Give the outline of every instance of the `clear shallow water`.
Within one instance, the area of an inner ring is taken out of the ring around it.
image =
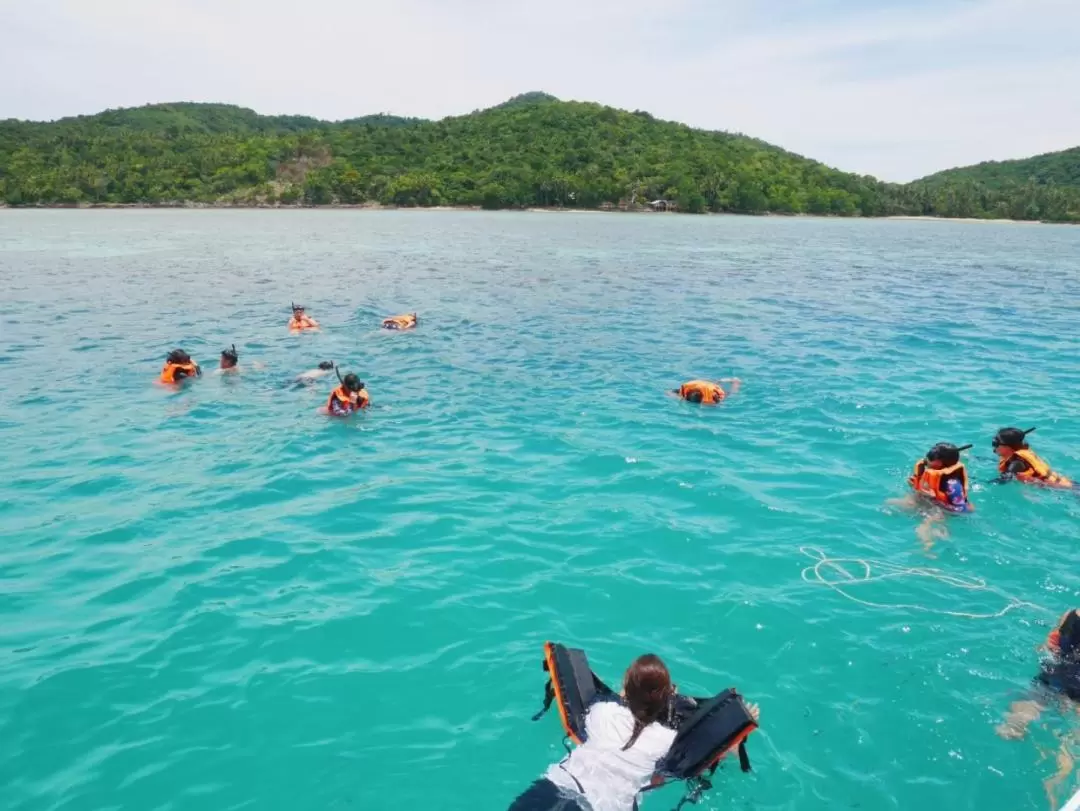
[[[550,637],[587,648],[596,670],[613,680],[644,649],[664,655],[684,692],[709,692],[735,683],[762,705],[764,729],[750,741],[755,776],[728,769],[702,807],[716,809],[1047,809],[1040,782],[1055,766],[1039,754],[1075,723],[1052,713],[1024,743],[1003,743],[992,731],[1009,701],[1025,691],[1050,615],[1024,608],[982,621],[907,610],[871,610],[800,578],[808,543],[839,557],[868,557],[975,577],[1056,613],[1078,602],[1077,498],[1015,487],[976,489],[977,514],[950,521],[951,535],[928,560],[913,533],[918,517],[889,507],[913,461],[937,440],[977,443],[972,472],[992,476],[989,438],[1001,424],[1040,425],[1036,447],[1064,473],[1080,476],[1080,228],[905,222],[461,213],[455,212],[0,212],[0,440],[0,807],[7,809],[501,809],[561,751],[556,720],[529,723],[541,697],[540,644]],[[294,392],[283,384],[327,357],[361,373],[375,408],[350,423],[317,416],[329,386]],[[992,614],[1008,600],[916,578],[863,585],[862,598]],[[181,345],[209,368],[230,342],[267,369],[230,379],[209,376],[177,394],[152,385],[166,351]],[[687,377],[733,374],[745,379],[744,392],[715,410],[685,405],[662,395]],[[326,329],[317,336],[286,333],[289,300],[304,301]],[[417,309],[423,324],[414,334],[380,332],[379,316]],[[670,809],[680,794],[673,788],[647,798],[645,809]]]

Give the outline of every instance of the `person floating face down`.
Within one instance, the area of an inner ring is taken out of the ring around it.
[[[169,353],[159,377],[161,383],[171,385],[179,384],[185,380],[201,376],[201,369],[184,350],[176,349]]]
[[[234,372],[238,371],[238,353],[234,343],[230,349],[226,349],[221,352],[219,369],[223,372]]]
[[[1071,488],[1076,487],[1071,480],[1054,472],[1045,461],[1031,450],[1025,437],[1037,429],[1033,428],[1023,430],[1013,427],[999,429],[992,441],[992,448],[998,457],[999,483],[1014,480],[1056,488]]]
[[[674,389],[671,393],[688,402],[706,405],[716,405],[723,401],[729,394],[735,394],[741,386],[741,381],[737,378],[723,378],[716,381],[701,380],[699,379],[688,381],[682,384],[679,389]],[[725,392],[722,383],[730,383],[730,392]]]
[[[307,330],[314,330],[319,329],[319,323],[314,319],[306,314],[305,309],[302,305],[297,305],[293,302],[292,307],[292,317],[288,325],[291,332],[301,332]]]
[[[390,330],[407,330],[415,328],[418,324],[418,314],[414,313],[398,315],[385,318],[382,322],[382,328]]]
[[[636,658],[625,673],[623,684],[623,702],[600,701],[592,705],[585,717],[586,740],[559,763],[552,766],[511,804],[509,811],[632,811],[641,791],[651,784],[658,763],[670,750],[676,732],[660,722],[674,693],[668,669],[658,656],[647,654]]]
[[[370,396],[363,382],[359,380],[357,375],[350,373],[340,378],[340,384],[330,395],[326,407],[327,413],[333,416],[348,416],[370,406]]]
[[[333,361],[323,361],[318,364],[317,368],[303,372],[295,377],[293,382],[296,387],[300,387],[309,386],[319,379],[325,377],[334,371],[335,365]]]
[[[1028,727],[1055,698],[1059,698],[1080,709],[1080,609],[1072,609],[1064,614],[1046,639],[1045,648],[1050,656],[1041,663],[1039,672],[1034,679],[1035,690],[1031,697],[1012,703],[1003,723],[996,728],[999,736],[1008,739],[1018,739],[1023,737]]]
[[[968,499],[968,477],[966,469],[960,459],[960,452],[972,446],[968,445],[960,447],[947,443],[938,443],[927,452],[925,458],[916,463],[913,473],[908,481],[917,494],[927,497],[946,510],[961,513],[974,511],[974,507]]]

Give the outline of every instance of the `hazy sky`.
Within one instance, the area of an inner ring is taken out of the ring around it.
[[[744,132],[844,169],[894,180],[911,179],[949,166],[1035,154],[1080,145],[1080,0],[528,0],[0,0],[0,117],[47,119],[151,102],[191,100],[237,103],[264,113],[302,113],[335,120],[379,111],[435,118],[490,106],[524,91],[543,90],[561,98],[597,101],[707,128]]]

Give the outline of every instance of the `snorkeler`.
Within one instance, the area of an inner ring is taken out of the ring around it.
[[[1048,464],[1031,450],[1025,437],[1037,429],[1033,428],[1023,430],[1013,427],[999,429],[992,441],[992,448],[999,458],[998,468],[1000,475],[997,481],[1001,483],[1013,480],[1056,488],[1071,488],[1075,486],[1071,480],[1052,471]]]
[[[169,353],[159,378],[160,382],[166,384],[177,384],[187,379],[201,376],[201,369],[190,357],[186,352],[180,349],[176,349]]]
[[[329,396],[326,406],[326,412],[333,416],[347,416],[370,406],[370,397],[363,382],[359,380],[357,375],[350,373],[343,377],[338,373],[340,384]]]
[[[288,325],[290,332],[300,332],[308,330],[317,330],[320,326],[318,322],[306,314],[305,309],[302,305],[297,305],[293,302],[292,307],[292,317]]]
[[[317,368],[303,372],[295,377],[293,382],[298,386],[307,386],[328,375],[334,370],[334,361],[323,361],[319,363]]]
[[[1027,698],[1013,702],[1003,721],[995,730],[1005,740],[1018,740],[1024,737],[1028,728],[1050,704],[1057,701],[1080,712],[1080,609],[1073,609],[1064,614],[1055,628],[1048,636],[1044,646],[1050,655],[1041,664],[1039,673],[1035,676],[1033,693]],[[1072,772],[1073,760],[1068,739],[1063,741],[1057,754],[1058,772],[1043,783],[1053,806],[1057,806],[1054,790]]]
[[[382,322],[382,328],[390,330],[407,330],[415,328],[418,324],[418,314],[414,313],[399,315],[385,318]]]
[[[917,494],[929,498],[948,511],[961,513],[974,511],[974,507],[968,499],[968,478],[966,468],[960,460],[960,452],[969,449],[971,445],[958,447],[948,443],[938,443],[929,450],[924,458],[916,463],[913,474],[908,481]]]
[[[219,370],[221,372],[234,372],[238,371],[238,351],[233,343],[231,348],[221,351]]]
[[[670,394],[677,396],[689,402],[705,405],[714,405],[720,403],[728,396],[737,393],[741,385],[741,380],[737,378],[722,378],[716,381],[694,380],[683,383],[679,389],[671,390]],[[720,384],[730,383],[730,391],[726,392]]]

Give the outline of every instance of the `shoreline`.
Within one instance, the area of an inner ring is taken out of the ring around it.
[[[353,204],[336,203],[319,205],[180,202],[172,203],[88,203],[11,206],[0,201],[0,211],[65,210],[288,210],[418,211],[521,212],[541,214],[619,214],[660,216],[687,215],[678,211],[653,211],[646,209],[539,207],[488,209],[475,205],[406,206],[387,205],[375,202]],[[894,221],[928,221],[935,222],[1034,225],[1080,225],[1080,222],[1048,222],[1040,220],[1022,220],[995,218],[955,218],[925,215],[848,216],[823,214],[763,212],[759,213],[725,212],[703,212],[686,216],[735,216],[763,218]]]

